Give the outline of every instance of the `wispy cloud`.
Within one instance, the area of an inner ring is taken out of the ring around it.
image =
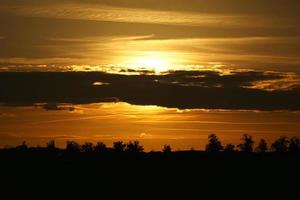
[[[167,11],[152,10],[144,8],[133,8],[115,7],[103,5],[93,5],[81,3],[55,3],[51,4],[41,4],[37,5],[35,4],[21,5],[15,4],[1,5],[0,8],[1,12],[6,13],[23,16],[42,17],[69,19],[91,20],[108,21],[123,22],[146,23],[169,24],[173,24],[189,26],[213,26],[224,27],[228,26],[251,27],[265,26],[267,24],[271,27],[270,19],[259,18],[259,23],[257,23],[258,18],[254,16],[231,14],[212,14],[189,12]],[[256,21],[256,23],[244,23],[249,21],[253,22]]]
[[[15,116],[15,114],[9,113],[0,112],[0,118],[14,118]]]

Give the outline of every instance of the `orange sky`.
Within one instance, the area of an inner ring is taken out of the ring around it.
[[[226,142],[237,143],[242,134],[249,133],[257,138],[264,137],[271,140],[280,135],[290,136],[300,134],[299,106],[300,90],[300,0],[117,0],[42,0],[1,0],[0,10],[0,145],[15,145],[26,139],[31,145],[43,144],[51,138],[56,138],[61,146],[65,140],[94,141],[102,140],[110,144],[114,140],[141,140],[147,150],[158,149],[166,143],[182,149],[202,148],[209,133],[216,133]],[[45,72],[44,74],[26,73],[15,74],[6,72]],[[69,73],[68,72],[97,72],[97,74]],[[57,74],[49,72],[63,72]]]
[[[95,143],[99,141],[104,141],[110,146],[113,141],[124,140],[140,140],[147,150],[160,150],[164,144],[170,144],[176,149],[203,149],[207,141],[207,134],[216,133],[221,138],[224,143],[238,143],[242,134],[252,134],[256,140],[261,138],[265,138],[271,141],[282,135],[291,136],[297,136],[300,129],[300,113],[283,111],[279,112],[242,111],[208,110],[187,110],[169,109],[156,106],[135,106],[124,103],[103,103],[105,104],[79,105],[75,106],[75,110],[69,111],[68,109],[69,105],[65,105],[66,110],[56,111],[47,111],[41,108],[23,107],[17,108],[1,107],[2,114],[0,116],[0,130],[1,146],[10,145],[16,145],[25,140],[31,145],[45,145],[48,140],[55,139],[58,145],[64,146],[66,140],[74,140],[82,143],[87,141],[91,141]]]

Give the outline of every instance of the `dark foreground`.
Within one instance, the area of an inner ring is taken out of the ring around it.
[[[82,193],[87,195],[108,196],[113,199],[119,196],[142,199],[149,198],[154,199],[180,197],[185,200],[197,196],[210,195],[210,197],[224,196],[241,197],[253,197],[257,198],[263,195],[267,197],[282,195],[286,197],[297,195],[295,199],[299,198],[300,154],[282,153],[248,153],[235,152],[229,153],[210,153],[193,151],[165,153],[102,153],[76,153],[54,152],[31,152],[1,151],[0,155],[1,171],[1,193],[13,190],[10,195],[19,194],[33,196],[41,193],[45,196],[66,194],[71,195]]]

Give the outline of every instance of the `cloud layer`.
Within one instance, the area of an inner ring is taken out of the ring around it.
[[[236,109],[259,110],[300,110],[300,106],[298,101],[300,97],[299,79],[291,79],[289,87],[282,87],[282,81],[289,79],[289,75],[283,73],[251,71],[238,71],[225,75],[215,71],[176,71],[161,75],[127,75],[99,73],[0,73],[0,85],[1,89],[0,102],[7,105],[33,105],[39,103],[48,103],[45,108],[48,109],[58,108],[56,104],[64,103],[79,104],[87,104],[91,103],[120,101],[138,105],[155,105],[172,108],[187,109],[201,108],[210,109]],[[93,84],[96,82],[110,83],[101,85]],[[260,85],[263,81],[264,86]],[[271,82],[268,86],[268,81]]]

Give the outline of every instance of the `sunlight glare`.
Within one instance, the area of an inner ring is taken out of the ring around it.
[[[156,73],[159,74],[162,72],[167,71],[171,69],[171,65],[173,62],[172,56],[166,53],[160,52],[143,52],[142,54],[136,55],[136,56],[132,58],[127,60],[126,65],[126,66],[130,67],[134,67],[136,69],[141,69],[152,70]]]
[[[147,57],[143,58],[140,58],[136,59],[136,65],[144,67],[147,69],[152,69],[157,73],[159,73],[168,70],[169,62],[167,59],[165,59],[157,57]]]

